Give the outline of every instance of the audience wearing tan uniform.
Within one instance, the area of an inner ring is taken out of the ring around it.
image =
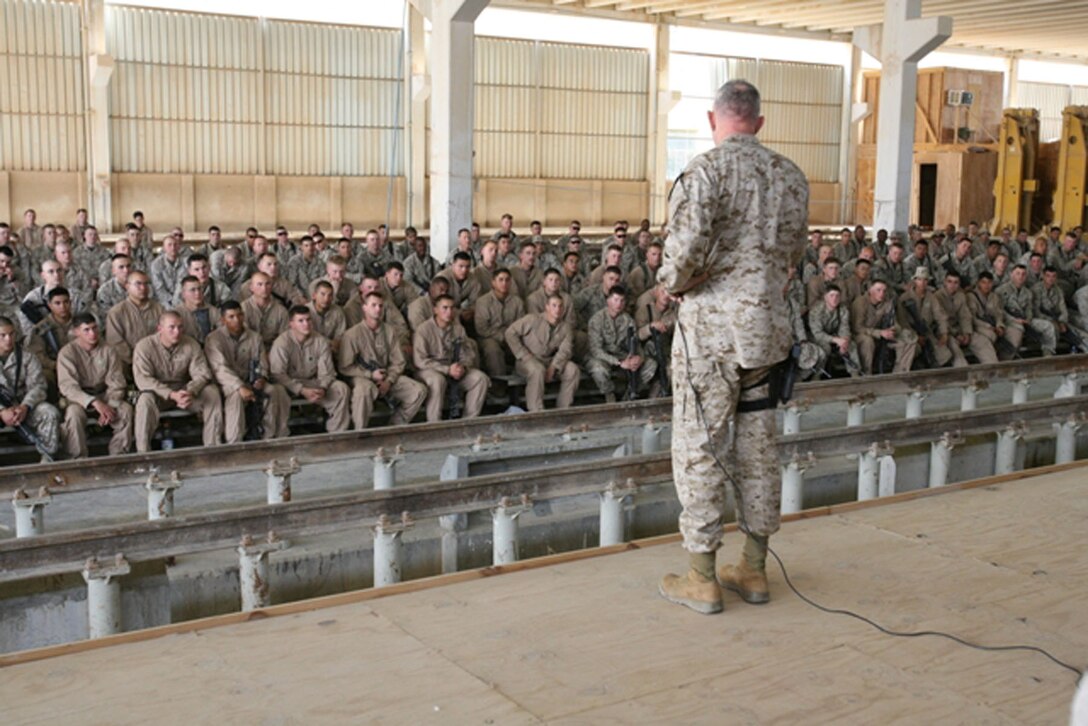
[[[327,414],[326,429],[329,433],[347,430],[350,422],[349,413],[350,391],[345,383],[338,380],[329,342],[323,336],[313,333],[310,311],[304,306],[296,306],[291,309],[289,327],[274,341],[269,354],[269,358],[272,380],[287,389],[292,396],[305,398],[309,403],[320,406]]]
[[[456,308],[452,297],[444,295],[436,299],[433,318],[419,326],[413,337],[413,359],[417,378],[428,387],[428,396],[426,404],[428,422],[440,421],[450,379],[457,381],[465,398],[464,417],[471,418],[479,415],[485,402],[490,381],[486,374],[476,368],[476,350],[460,323],[454,320]],[[453,356],[455,342],[460,342],[460,356]]]
[[[581,371],[571,360],[573,340],[573,327],[566,319],[562,299],[558,294],[547,298],[545,312],[523,316],[505,330],[505,340],[516,359],[515,370],[526,379],[526,399],[527,409],[532,412],[544,409],[543,397],[545,384],[558,379],[561,383],[556,408],[566,408],[571,405],[579,384]]]

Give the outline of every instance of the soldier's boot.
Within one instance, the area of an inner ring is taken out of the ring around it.
[[[659,587],[660,594],[667,600],[687,607],[702,614],[714,614],[723,610],[721,590],[714,578],[715,553],[690,553],[690,570],[684,575],[666,574]]]
[[[765,569],[766,552],[768,538],[749,534],[745,543],[741,560],[737,565],[725,565],[718,569],[717,576],[721,586],[736,593],[748,604],[763,604],[769,602],[769,589]]]

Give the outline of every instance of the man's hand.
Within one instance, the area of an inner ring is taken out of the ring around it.
[[[651,328],[652,328],[663,334],[667,331],[667,325],[663,321],[659,320],[651,323]]]
[[[994,329],[997,336],[1003,336],[1005,332],[1005,328],[1002,326],[995,326]]]
[[[317,403],[324,399],[326,394],[325,389],[319,388],[303,387],[301,390],[301,395],[310,403]]]
[[[182,390],[172,392],[169,397],[172,401],[173,400],[180,409],[184,410],[188,409],[192,401],[192,395],[186,390],[182,389]]]
[[[963,334],[957,337],[958,342],[961,346],[965,346],[969,344],[971,337],[965,334]]]
[[[641,357],[637,355],[632,355],[621,361],[620,367],[626,370],[633,371],[637,371],[642,363]]]
[[[374,382],[380,385],[386,380],[386,372],[382,369],[372,371],[371,375]]]
[[[93,408],[98,414],[99,418],[97,423],[101,426],[108,426],[117,420],[118,412],[113,408],[104,402],[96,399],[91,404]]]
[[[379,395],[384,396],[388,394],[391,388],[391,382],[387,379],[383,379],[378,386]]]
[[[890,341],[895,339],[895,331],[893,328],[889,328],[880,331],[880,337],[886,340]]]
[[[552,382],[555,378],[557,371],[556,367],[553,365],[549,365],[545,372],[545,382]]]
[[[254,390],[246,386],[242,386],[239,390],[239,395],[242,400],[247,403],[253,402],[256,397]]]
[[[452,363],[449,368],[449,376],[455,380],[460,380],[465,375],[466,371],[465,366],[460,363]]]
[[[16,407],[11,407],[0,410],[0,419],[6,426],[13,427],[19,424],[16,423],[17,418]]]
[[[267,385],[267,382],[265,378],[258,378],[252,385],[253,390],[258,391],[263,391]]]

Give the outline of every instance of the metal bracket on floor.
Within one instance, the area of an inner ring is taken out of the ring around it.
[[[16,538],[23,538],[37,536],[44,534],[44,507],[52,501],[52,496],[48,487],[42,486],[36,496],[31,496],[21,487],[14,492],[12,501],[16,522]]]
[[[518,559],[518,518],[523,514],[532,509],[531,499],[528,494],[523,494],[518,503],[509,497],[503,497],[497,506],[491,510],[493,525],[493,566],[515,563]]]
[[[482,435],[477,437],[471,447],[472,452],[477,452],[494,451],[499,449],[503,440],[502,435],[497,433],[489,438]]]
[[[782,466],[782,514],[798,513],[802,508],[804,471],[816,463],[816,458],[812,452],[795,453],[788,462]]]
[[[271,604],[268,568],[268,557],[271,552],[286,549],[290,543],[286,540],[279,539],[275,532],[269,531],[264,542],[257,542],[248,534],[243,535],[238,550],[240,567],[239,572],[241,591],[242,611],[246,612],[265,607]]]
[[[285,462],[274,458],[264,470],[267,478],[267,504],[273,504],[290,502],[292,497],[291,478],[302,469],[297,458],[292,456]]]
[[[145,485],[148,497],[147,508],[149,521],[174,517],[174,490],[182,486],[181,475],[176,471],[171,471],[169,478],[165,482],[161,478],[157,470],[153,470],[149,475]]]
[[[373,489],[378,490],[388,490],[395,487],[395,470],[398,463],[403,460],[404,448],[398,444],[392,454],[388,454],[384,448],[379,448],[373,459],[374,472],[373,477]]]
[[[874,442],[865,450],[858,455],[857,501],[864,501],[876,498],[881,495],[881,491],[889,487],[887,482],[882,481],[882,475],[885,468],[882,459],[892,456],[894,449],[888,440],[881,442]],[[894,494],[894,468],[892,468],[892,479],[889,486]]]
[[[810,403],[806,400],[800,400],[798,401],[790,401],[785,409],[783,419],[783,435],[798,434],[801,430],[801,423],[802,415],[810,409]]]
[[[401,537],[405,531],[413,527],[414,523],[408,512],[403,512],[399,521],[392,520],[388,515],[382,514],[372,529],[374,538],[373,555],[373,574],[374,587],[382,587],[400,582],[402,578],[401,558],[402,548]]]
[[[951,456],[951,452],[954,447],[963,444],[965,439],[959,431],[944,432],[939,439],[931,444],[931,449],[928,486],[932,488],[945,486],[947,482]]]
[[[82,573],[88,589],[87,603],[88,609],[88,637],[92,640],[121,632],[121,601],[120,584],[116,578],[129,574],[132,568],[122,554],[118,553],[112,560],[102,561],[96,558],[87,559]]]
[[[929,387],[919,387],[913,389],[907,397],[905,419],[915,419],[920,418],[923,414],[924,402],[929,394]]]
[[[988,381],[976,380],[970,380],[961,390],[961,411],[972,411],[977,409],[978,401],[978,395],[980,392],[988,389],[989,385]]]
[[[610,482],[600,496],[599,533],[599,545],[603,547],[622,543],[626,541],[624,515],[624,504],[626,499],[637,492],[638,486],[632,478],[628,478],[622,485],[614,481]]]
[[[995,466],[994,473],[998,475],[1012,473],[1015,469],[1015,465],[1018,443],[1027,433],[1029,428],[1022,420],[1009,423],[1004,429],[997,432],[997,438],[995,454]]]
[[[860,426],[864,424],[864,409],[876,400],[875,394],[869,393],[857,396],[848,400],[847,419],[847,427]]]
[[[574,425],[568,425],[564,431],[560,435],[561,440],[568,442],[586,440],[589,435],[590,428],[586,423],[578,426]]]
[[[1081,412],[1081,413],[1069,416],[1065,421],[1055,423],[1054,427],[1057,431],[1055,451],[1055,464],[1070,463],[1076,459],[1076,436],[1078,431],[1088,419],[1088,414]]]

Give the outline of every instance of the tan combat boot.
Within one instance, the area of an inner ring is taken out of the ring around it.
[[[769,589],[765,569],[766,550],[768,538],[749,534],[746,540],[741,561],[738,565],[723,565],[717,572],[718,582],[725,588],[737,593],[748,604],[764,604],[769,602]]]
[[[702,614],[714,614],[723,610],[721,591],[713,576],[715,553],[691,553],[691,567],[685,575],[666,574],[659,587],[659,592],[665,599],[677,604],[683,605]]]

